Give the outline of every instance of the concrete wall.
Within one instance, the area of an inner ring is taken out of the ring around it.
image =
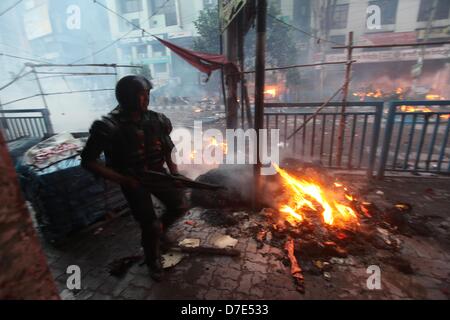
[[[42,250],[35,230],[32,225],[31,219],[21,195],[15,171],[3,137],[0,131],[0,247],[0,299],[12,299],[16,300],[29,299],[60,299]]]

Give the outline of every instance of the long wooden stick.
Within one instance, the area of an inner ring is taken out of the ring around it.
[[[287,137],[287,141],[288,140],[291,138],[298,132],[311,120],[324,108],[330,103],[332,99],[338,95],[338,93],[342,91],[344,87],[343,85],[342,87],[337,90],[326,102],[319,107],[317,111],[304,121],[301,126],[294,130],[294,131],[291,135]]]
[[[290,237],[285,244],[285,250],[287,251],[288,255],[291,265],[291,274],[295,281],[296,287],[299,292],[304,293],[305,290],[304,285],[304,279],[302,270],[300,266],[299,265],[294,253],[294,240]]]

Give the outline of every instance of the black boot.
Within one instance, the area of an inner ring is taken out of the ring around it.
[[[156,281],[161,281],[163,273],[163,269],[161,259],[160,243],[161,231],[161,223],[158,221],[154,221],[151,225],[151,229],[142,240],[142,244],[143,246],[146,259],[146,263],[149,271],[150,276]]]
[[[151,278],[157,282],[159,282],[162,280],[163,274],[163,269],[161,261],[161,257],[153,259],[152,260],[147,262],[147,265],[149,273]]]
[[[168,236],[167,233],[163,233],[160,241],[161,245],[160,247],[162,252],[165,253],[175,246],[177,244],[176,240]]]

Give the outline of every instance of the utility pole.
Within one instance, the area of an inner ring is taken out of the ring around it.
[[[236,129],[238,121],[238,112],[237,89],[237,85],[239,78],[239,74],[236,74],[235,70],[231,68],[225,68],[227,91],[226,117],[226,121],[227,129]],[[229,61],[236,64],[238,57],[238,48],[237,44],[238,36],[238,19],[236,19],[231,23],[230,23],[226,30],[226,43],[225,50],[227,57]]]
[[[345,118],[349,88],[351,73],[352,62],[353,42],[353,32],[349,32],[348,37],[347,56],[347,60],[345,77],[345,81],[343,91],[343,96],[341,112],[339,128],[338,139],[337,162],[337,167],[340,167],[342,163],[343,147],[343,143],[346,125]]]
[[[44,121],[47,129],[47,133],[49,134],[53,134],[54,132],[53,127],[51,123],[50,116],[50,112],[49,110],[47,101],[45,97],[45,94],[42,87],[40,80],[36,71],[36,70],[35,66],[31,66],[32,70],[32,72],[35,76],[36,81],[45,107],[45,112],[43,113],[44,117]]]
[[[245,58],[244,53],[244,21],[245,17],[243,13],[241,12],[239,16],[238,37],[238,55],[240,63],[240,71],[243,72],[245,68],[244,61]],[[245,82],[244,84],[245,79],[244,78],[245,76],[242,72],[240,79],[240,97],[241,119],[241,128],[244,129],[245,121],[244,113],[245,97]]]
[[[417,87],[417,83],[422,73],[426,51],[426,47],[424,45],[421,49],[417,63],[413,68],[412,73],[413,78],[412,85],[412,93],[415,94]],[[429,18],[426,27],[423,42],[427,42],[429,38],[429,36],[433,23],[434,17],[436,13],[438,2],[438,0],[433,0]]]
[[[265,56],[266,44],[267,0],[258,0],[257,13],[257,28],[256,51],[255,74],[255,123],[254,127],[256,131],[257,139],[257,163],[254,167],[254,181],[253,208],[256,209],[259,207],[260,203],[258,195],[260,190],[261,159],[260,156],[260,138],[259,134],[261,129],[264,127],[264,98],[265,76]]]

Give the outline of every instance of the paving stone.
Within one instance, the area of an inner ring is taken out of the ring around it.
[[[99,293],[100,292],[97,292],[88,299],[90,300],[112,300],[113,298],[112,296]]]
[[[211,286],[220,290],[236,290],[239,285],[238,281],[226,278],[224,278],[215,274],[211,282]]]
[[[145,298],[148,294],[148,290],[141,287],[129,286],[121,293],[121,297],[122,297],[127,300],[141,300]]]
[[[267,271],[267,266],[263,264],[256,263],[249,261],[245,261],[243,266],[244,270],[246,270],[252,272],[257,272],[266,273]]]
[[[147,288],[145,289],[150,289],[154,283],[154,279],[153,281],[150,276],[148,274],[146,275],[134,275],[133,279],[130,282],[131,285],[138,287]]]
[[[429,289],[431,290],[427,290],[427,299],[436,300],[447,300],[449,299],[448,296],[444,294],[441,290],[435,289]]]
[[[262,255],[258,253],[247,252],[246,257],[245,255],[246,260],[256,263],[266,263],[267,261],[267,259]]]
[[[246,250],[247,253],[252,253],[256,254],[258,252],[257,243],[255,240],[251,239],[248,242]]]
[[[246,274],[242,274],[240,279],[239,281],[239,285],[237,289],[237,291],[244,294],[248,294],[252,286],[252,280],[253,274],[249,273],[244,273]]]
[[[94,294],[94,292],[89,290],[81,290],[81,291],[75,294],[74,295],[75,299],[78,300],[86,300],[93,296]]]
[[[207,292],[206,292],[204,296],[206,300],[216,300],[223,299],[224,295],[226,295],[226,292],[221,291],[214,288],[209,288]]]
[[[239,270],[234,269],[230,268],[225,268],[219,267],[215,270],[214,274],[219,276],[223,278],[227,278],[235,281],[239,279],[241,275],[241,271]]]

